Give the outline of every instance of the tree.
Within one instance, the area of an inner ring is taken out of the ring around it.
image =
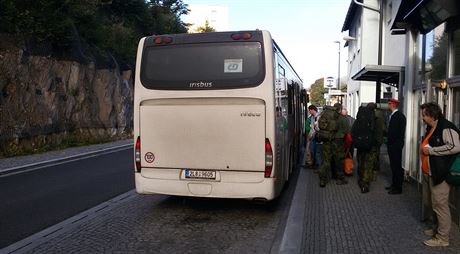
[[[181,0],[32,0],[0,0],[0,32],[13,34],[21,37],[25,40],[31,40],[50,45],[54,54],[70,57],[75,60],[87,59],[87,51],[94,58],[111,60],[113,56],[118,60],[132,64],[135,60],[138,42],[143,36],[179,33],[187,33],[187,26],[179,17],[188,13],[187,5]],[[28,43],[33,46],[38,43]],[[71,52],[78,52],[78,56]]]
[[[182,0],[150,0],[148,4],[149,6],[149,14],[148,20],[145,20],[146,27],[149,34],[154,34],[159,35],[163,34],[180,33],[187,33],[187,26],[182,20],[181,22],[180,16],[188,13],[188,9],[186,4],[184,4]]]
[[[209,21],[207,20],[206,19],[204,26],[201,26],[197,28],[197,32],[201,33],[208,32],[214,32],[216,31],[213,27],[209,25]]]
[[[326,105],[326,101],[324,97],[324,94],[327,93],[327,89],[325,88],[324,87],[324,78],[319,78],[321,79],[318,79],[311,85],[310,90],[310,103],[316,106],[324,106]]]
[[[447,67],[447,63],[446,58],[447,60],[448,38],[447,33],[443,33],[442,35],[436,38],[433,47],[433,54],[431,58],[429,60],[430,65],[431,63],[432,71],[429,78],[439,81],[440,80],[444,80],[446,77]]]

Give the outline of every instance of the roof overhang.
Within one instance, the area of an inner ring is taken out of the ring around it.
[[[391,29],[400,29],[415,28],[419,30],[422,34],[426,34],[448,19],[460,14],[460,4],[458,0],[407,0],[401,2],[394,20]]]
[[[353,80],[368,81],[379,81],[395,87],[398,87],[399,84],[402,84],[402,80],[404,75],[404,67],[400,66],[376,65],[367,65],[363,68],[352,77]]]
[[[344,23],[342,28],[342,32],[349,30],[356,14],[356,12],[359,6],[354,3],[353,0],[351,0],[348,11],[347,12]],[[358,2],[362,3],[362,0],[358,0]]]

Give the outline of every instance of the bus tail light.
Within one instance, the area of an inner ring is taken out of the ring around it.
[[[234,33],[236,34],[232,34],[231,37],[234,40],[238,40],[242,39],[247,40],[252,38],[254,36],[250,33]]]
[[[272,147],[268,138],[266,138],[265,141],[265,178],[267,178],[271,176],[273,165],[273,154]]]
[[[154,39],[154,43],[157,44],[161,44],[162,42],[162,38],[160,37],[155,37]]]
[[[163,44],[169,44],[173,42],[173,38],[168,36],[158,36],[154,38],[154,43],[158,45]]]
[[[163,43],[168,44],[172,43],[173,39],[172,37],[163,37]]]
[[[237,40],[241,39],[241,35],[239,34],[232,34],[231,37],[233,40]]]
[[[140,152],[141,143],[140,136],[138,136],[137,139],[135,146],[135,159],[136,171],[139,172],[141,171],[141,150]]]
[[[250,33],[244,33],[242,36],[243,39],[247,40],[252,38],[252,34]]]

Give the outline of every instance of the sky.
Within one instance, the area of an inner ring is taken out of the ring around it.
[[[268,30],[304,82],[304,87],[309,87],[316,79],[328,76],[338,77],[338,55],[339,45],[333,41],[340,41],[341,57],[340,77],[344,77],[347,72],[346,62],[348,49],[343,47],[343,37],[348,33],[341,33],[346,14],[351,0],[183,0],[184,4],[195,5],[209,5],[226,6],[228,10],[228,26],[230,31],[237,30],[253,30],[257,29]],[[185,22],[187,17],[182,17]]]

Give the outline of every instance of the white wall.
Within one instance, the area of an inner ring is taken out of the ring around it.
[[[374,11],[359,7],[356,12],[349,31],[349,35],[357,39],[354,41],[349,41],[348,51],[348,69],[347,92],[349,99],[346,106],[351,116],[355,117],[360,105],[365,102],[375,102],[375,82],[357,81],[350,79],[366,65],[377,65],[378,47],[378,40],[379,14]],[[377,7],[379,2],[376,0],[365,0],[364,4]]]
[[[189,29],[189,32],[196,32],[198,27],[204,26],[207,19],[209,26],[213,27],[217,31],[228,31],[229,25],[228,7],[224,6],[210,5],[190,5],[189,7],[190,11],[189,14],[184,16],[184,22],[192,24]]]
[[[366,65],[377,65],[378,61],[378,55],[379,23],[379,15],[377,12],[364,8],[363,11],[362,23],[361,54],[361,64],[363,68]],[[378,1],[374,0],[365,0],[365,4],[372,6],[378,7]]]
[[[391,35],[391,26],[396,15],[400,4],[402,0],[386,0],[384,3],[384,24],[383,31],[384,35],[383,42],[383,64],[387,65],[400,66],[404,66],[406,61],[406,49],[405,45],[406,37],[405,35]]]
[[[347,92],[350,98],[347,102],[347,107],[351,115],[355,116],[358,108],[362,103],[371,102],[375,102],[375,82],[365,82],[355,81],[350,78],[367,65],[378,65],[379,13],[359,6],[349,31],[349,35],[356,38],[356,41],[349,41],[348,54],[348,69]],[[382,65],[405,66],[407,61],[406,57],[407,53],[406,40],[406,35],[391,35],[391,26],[398,10],[401,0],[383,0],[383,30],[382,53]],[[379,4],[379,0],[365,0],[364,4],[378,8]],[[392,88],[393,97],[397,97],[397,92]],[[382,95],[386,88],[382,83]]]

